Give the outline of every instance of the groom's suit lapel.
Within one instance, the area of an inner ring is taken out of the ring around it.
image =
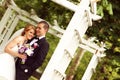
[[[42,38],[37,41],[37,42],[39,45],[46,40],[44,39],[46,38]]]
[[[44,38],[40,39],[36,42],[34,42],[38,44],[38,46],[39,47],[35,48],[33,56],[37,55],[36,52],[43,46],[41,46],[44,41],[45,41],[45,36]],[[34,45],[34,44],[33,43],[33,45]]]

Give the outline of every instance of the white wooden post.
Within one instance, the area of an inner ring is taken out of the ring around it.
[[[5,13],[0,22],[0,34],[2,34],[2,30],[4,29],[5,25],[10,17],[10,16],[12,13],[12,12],[11,8],[7,8],[7,9]]]
[[[92,74],[96,72],[96,70],[95,70],[98,63],[101,57],[102,57],[106,56],[102,53],[105,51],[100,49],[103,47],[100,48],[97,50],[96,51],[93,55],[88,65],[87,69],[86,69],[84,74],[82,78],[82,80],[90,80],[92,76]]]
[[[94,54],[85,72],[81,80],[90,80],[91,77],[94,72],[95,74],[95,69],[97,65],[98,61],[98,56]]]
[[[89,6],[89,0],[82,0],[80,4],[75,12],[75,13],[72,18],[68,26],[61,39],[58,45],[51,58],[47,66],[40,79],[41,80],[60,80],[64,79],[65,75],[65,72],[70,62],[73,57],[75,52],[78,47],[80,41],[79,40],[78,35],[76,35],[75,30],[78,26],[79,27],[80,37],[82,38],[88,27],[88,24],[86,19],[85,21],[83,20],[85,16],[85,11]],[[87,26],[82,25],[85,24]],[[57,3],[58,0],[56,0]],[[81,24],[82,22],[83,24]]]
[[[1,48],[4,49],[5,45],[9,39],[12,33],[10,32],[13,32],[19,20],[20,19],[16,16],[13,21],[11,25],[10,25],[8,30],[6,31],[8,31],[7,34],[6,34],[4,39],[1,45]]]

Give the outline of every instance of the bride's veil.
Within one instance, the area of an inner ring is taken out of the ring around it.
[[[11,37],[8,42],[12,40],[17,36],[21,35],[22,31],[23,33],[24,28],[17,30]]]
[[[17,36],[21,35],[22,31],[23,33],[24,28],[17,30],[11,37],[8,41],[6,44],[5,42],[5,44],[2,48],[3,51],[5,47],[11,40],[12,40]]]

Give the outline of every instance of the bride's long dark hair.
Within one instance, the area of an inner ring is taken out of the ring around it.
[[[31,24],[27,24],[24,29],[22,33],[20,34],[23,36],[24,36],[26,32],[32,29],[35,30],[35,26],[34,26]]]

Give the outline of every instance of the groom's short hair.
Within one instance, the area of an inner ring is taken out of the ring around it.
[[[37,24],[44,24],[44,30],[45,28],[48,32],[49,29],[49,26],[48,22],[45,21],[41,21]]]

